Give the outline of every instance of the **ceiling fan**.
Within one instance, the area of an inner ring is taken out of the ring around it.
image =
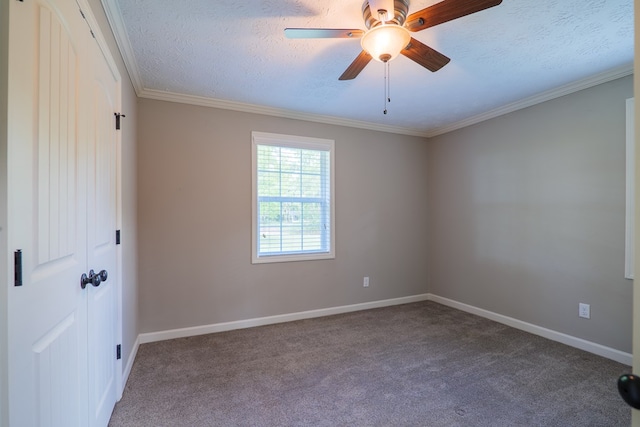
[[[350,80],[355,78],[372,59],[386,63],[401,54],[433,72],[437,71],[449,62],[449,58],[412,37],[409,33],[420,31],[433,26],[499,5],[503,0],[445,0],[408,15],[409,0],[365,0],[361,10],[367,30],[355,29],[295,28],[285,28],[285,36],[292,39],[307,38],[361,38],[362,51],[339,78],[339,80]]]

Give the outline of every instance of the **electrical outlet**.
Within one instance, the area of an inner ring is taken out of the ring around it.
[[[363,287],[369,287],[369,277],[364,277],[363,282]]]
[[[583,318],[590,319],[590,305],[588,304],[583,303],[579,303],[579,317]]]

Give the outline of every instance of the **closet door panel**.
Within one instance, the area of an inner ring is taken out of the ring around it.
[[[86,25],[74,2],[62,0],[32,0],[23,2],[12,2],[10,6],[9,85],[9,238],[10,246],[19,253],[22,261],[22,281],[9,289],[9,408],[10,426],[83,426],[87,424],[88,410],[85,404],[87,389],[87,292],[81,289],[80,276],[86,270],[87,260],[85,163],[81,160],[87,153],[79,136],[82,126],[79,116],[81,95],[84,83],[79,79],[84,70],[82,58],[89,35]]]
[[[117,110],[118,78],[113,73],[97,44],[92,44],[89,54],[92,66],[89,107],[87,120],[88,128],[88,192],[89,203],[87,227],[88,237],[88,265],[97,272],[106,270],[108,278],[97,287],[92,287],[88,293],[88,322],[89,401],[90,425],[101,426],[107,424],[116,400],[116,324],[117,276],[115,231],[116,227],[116,143],[117,139],[114,114]]]

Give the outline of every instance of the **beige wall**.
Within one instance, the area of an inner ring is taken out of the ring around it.
[[[425,139],[188,105],[142,99],[139,103],[138,211],[139,239],[141,332],[152,332],[310,310],[427,293],[427,247],[426,146]],[[336,260],[251,265],[251,133],[255,131],[334,139],[336,144]],[[371,287],[362,288],[363,276],[370,276]]]
[[[129,356],[133,350],[139,331],[138,324],[137,239],[137,185],[136,181],[137,163],[137,98],[128,74],[103,10],[100,0],[88,0],[94,15],[108,44],[121,76],[122,96],[121,100],[122,112],[127,117],[122,119],[121,134],[122,151],[121,156],[121,181],[122,193],[119,198],[121,202],[119,209],[121,217],[122,243],[121,247],[122,255],[122,310],[123,334],[122,339],[123,369],[125,369]]]
[[[625,183],[625,99],[633,96],[632,76],[629,76],[434,138],[429,143],[430,291],[434,294],[627,352],[631,352],[632,306],[632,282],[624,279]],[[578,302],[591,304],[591,320],[578,319]]]

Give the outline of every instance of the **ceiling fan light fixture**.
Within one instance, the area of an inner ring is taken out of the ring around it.
[[[376,60],[380,62],[387,62],[397,57],[400,53],[409,43],[411,39],[409,31],[405,28],[401,26],[393,24],[376,26],[365,33],[361,40],[361,47]]]

